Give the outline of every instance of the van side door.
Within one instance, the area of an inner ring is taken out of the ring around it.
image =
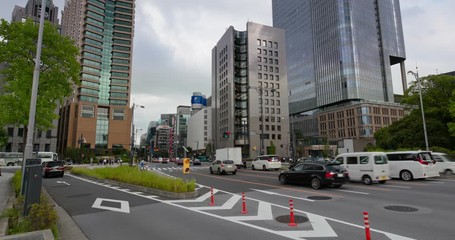
[[[361,175],[360,171],[359,160],[358,156],[347,156],[346,159],[346,165],[345,165],[347,169],[351,180],[356,181],[360,181],[361,179]]]

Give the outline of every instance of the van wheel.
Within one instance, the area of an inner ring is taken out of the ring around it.
[[[372,182],[371,178],[367,175],[366,175],[362,177],[362,182],[367,185],[371,185],[372,183]]]
[[[449,175],[453,174],[452,170],[448,169],[444,171],[444,174]]]
[[[404,170],[400,172],[400,178],[404,181],[409,181],[413,180],[413,176],[411,172],[407,170]]]
[[[314,177],[311,181],[311,185],[313,189],[317,189],[316,190],[321,188],[321,184],[320,180],[316,177]]]
[[[386,182],[386,180],[382,180],[378,182],[381,184],[385,184]]]
[[[6,165],[8,166],[14,166],[14,163],[11,163],[11,162]]]

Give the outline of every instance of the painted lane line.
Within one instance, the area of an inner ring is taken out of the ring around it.
[[[241,199],[241,196],[239,195],[233,195],[232,197],[221,206],[216,206],[198,207],[192,207],[192,209],[199,210],[225,210],[232,209],[237,202]]]
[[[72,185],[64,181],[58,181],[55,183],[60,183],[64,184],[68,186]]]
[[[388,185],[381,185],[379,186],[385,187],[396,188],[407,189],[411,189],[411,187],[407,186],[402,186]]]
[[[262,227],[246,222],[238,221],[225,216],[221,216],[208,212],[200,210],[195,210],[190,207],[183,206],[178,204],[180,202],[194,202],[197,200],[199,201],[202,196],[192,201],[190,200],[169,200],[153,199],[153,200],[170,205],[184,209],[200,213],[201,214],[228,221],[256,229],[273,234],[294,239],[305,240],[299,237],[294,237],[294,233],[286,233],[286,231],[278,231]],[[313,215],[325,220],[329,220],[360,229],[364,229],[364,226],[359,225],[328,217],[326,217],[303,211],[295,209],[293,210],[307,215]],[[387,236],[392,240],[414,240],[416,239],[409,238],[379,230],[371,228],[371,231],[383,234]],[[264,202],[272,206],[285,209],[289,209],[289,206],[283,206],[276,204]],[[236,194],[221,190],[214,189],[214,192],[221,192],[234,195]],[[83,181],[89,182],[89,180],[71,175],[70,176],[79,179]],[[264,201],[252,198],[246,198],[260,203]],[[324,229],[329,233],[334,230],[328,229]],[[149,199],[145,196],[139,194],[139,197],[143,197]],[[201,185],[202,186],[211,189],[207,186]],[[207,198],[210,197],[210,193],[209,193]],[[330,227],[329,225],[326,226]]]
[[[314,200],[305,198],[301,198],[289,195],[281,194],[273,192],[263,190],[255,189],[250,189],[254,191],[260,192],[271,195],[275,195],[279,196],[286,197],[294,199],[302,200],[312,202],[316,201]]]
[[[369,193],[356,191],[348,190],[339,189],[335,189],[335,191],[337,191],[351,193],[366,195],[369,195]]]
[[[430,181],[427,183],[434,184],[445,184],[445,182],[439,181]]]
[[[227,219],[235,221],[243,221],[262,220],[274,220],[273,215],[270,203],[260,201],[258,205],[258,211],[257,209],[258,214],[255,216],[240,216],[224,217]]]

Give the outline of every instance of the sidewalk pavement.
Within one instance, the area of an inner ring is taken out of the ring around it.
[[[70,240],[84,240],[88,239],[79,227],[69,215],[62,207],[58,206],[52,198],[47,192],[43,186],[42,188],[42,195],[47,196],[57,213],[58,217],[58,221],[59,235],[61,239]],[[11,180],[14,174],[3,171],[0,177],[0,214],[4,212],[7,208],[8,203],[9,199],[14,200],[14,191],[11,185]],[[17,236],[17,239],[35,239],[30,236],[23,238],[21,236]],[[0,233],[0,239],[6,239],[6,237],[1,237]],[[9,236],[7,239],[10,239],[13,236]],[[12,239],[16,239],[14,236]]]

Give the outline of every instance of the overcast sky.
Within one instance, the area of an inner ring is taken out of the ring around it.
[[[211,50],[229,26],[233,26],[238,30],[245,30],[247,21],[268,25],[272,25],[272,17],[271,0],[136,0],[135,36],[134,41],[132,87],[132,102],[146,107],[135,110],[135,122],[138,129],[145,129],[139,132],[144,133],[150,121],[158,120],[161,113],[175,113],[178,105],[190,105],[190,98],[193,92],[200,92],[207,96],[211,96]],[[406,70],[415,70],[417,65],[420,76],[455,71],[455,30],[453,16],[455,8],[455,0],[400,0],[407,58],[406,63]],[[4,18],[10,21],[14,5],[25,6],[27,0],[0,0],[0,18]],[[398,67],[394,66],[393,71],[394,93],[402,94],[401,80],[398,74]],[[53,0],[54,4],[63,10],[64,0]],[[408,80],[414,80],[411,75]]]

